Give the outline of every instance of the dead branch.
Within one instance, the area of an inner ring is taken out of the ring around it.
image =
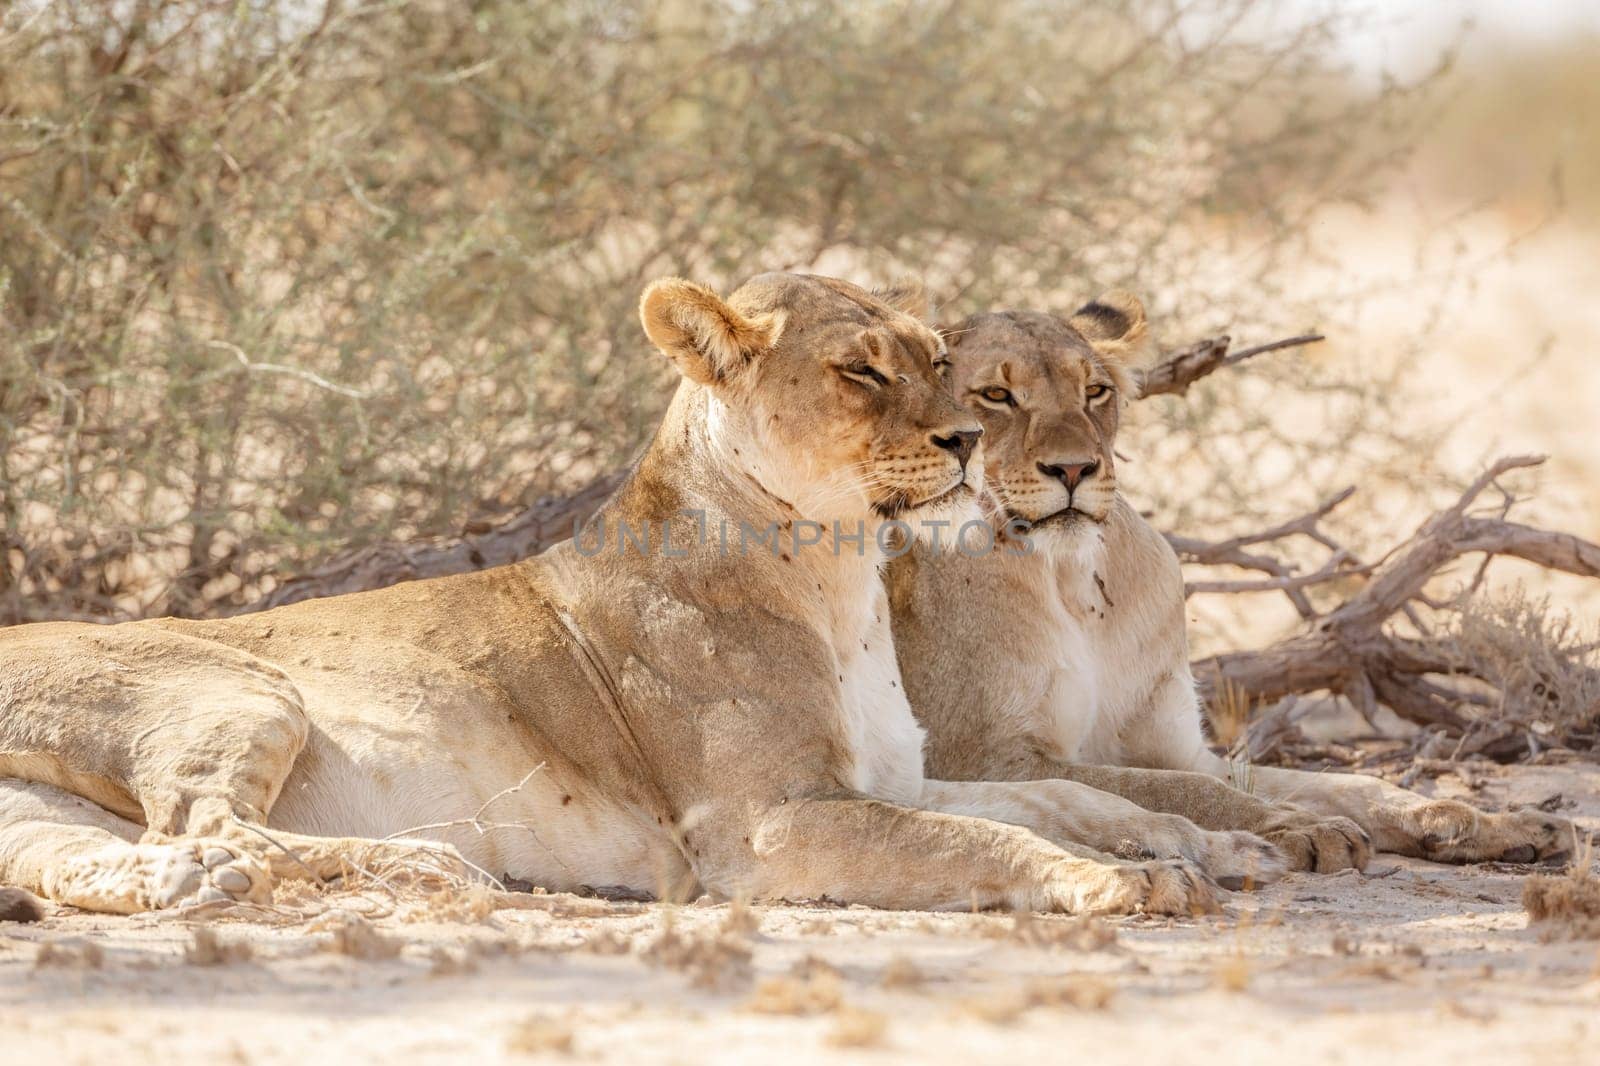
[[[1165,394],[1182,395],[1196,381],[1224,367],[1236,365],[1257,355],[1318,342],[1326,338],[1319,334],[1306,334],[1282,339],[1229,354],[1230,337],[1224,336],[1201,340],[1172,353],[1141,375],[1141,397]]]
[[[1320,528],[1320,522],[1355,493],[1353,485],[1334,495],[1311,511],[1263,531],[1216,542],[1209,542],[1169,533],[1164,535],[1183,562],[1208,566],[1225,565],[1266,574],[1268,579],[1253,581],[1190,581],[1185,584],[1185,597],[1200,593],[1227,593],[1282,591],[1303,619],[1316,618],[1316,611],[1303,590],[1309,587],[1367,572],[1371,569]],[[1334,553],[1317,573],[1298,576],[1296,566],[1273,556],[1244,549],[1289,539],[1296,536],[1306,537]]]
[[[614,472],[598,478],[571,496],[544,498],[501,524],[455,537],[412,542],[386,542],[345,553],[314,569],[287,580],[244,610],[256,611],[305,600],[384,587],[403,581],[442,576],[512,563],[534,555],[572,536],[575,525],[587,519],[622,481],[622,472]]]
[[[1501,756],[1540,750],[1537,723],[1490,712],[1493,702],[1459,683],[1495,686],[1501,681],[1470,659],[1454,654],[1446,641],[1394,632],[1396,617],[1408,617],[1420,631],[1418,605],[1433,611],[1452,606],[1428,596],[1424,589],[1451,564],[1466,555],[1515,556],[1547,568],[1586,577],[1600,577],[1600,546],[1571,535],[1469,513],[1476,500],[1505,473],[1541,464],[1542,456],[1502,458],[1471,484],[1453,505],[1433,515],[1376,566],[1343,571],[1371,574],[1359,590],[1327,613],[1314,616],[1309,630],[1263,649],[1226,653],[1195,663],[1195,673],[1207,702],[1215,701],[1225,686],[1257,703],[1270,703],[1294,695],[1322,691],[1346,697],[1366,712],[1375,699],[1406,719],[1464,738],[1463,750]],[[1253,592],[1274,582],[1236,582],[1229,592],[1248,585]],[[1576,708],[1579,717],[1591,709]]]

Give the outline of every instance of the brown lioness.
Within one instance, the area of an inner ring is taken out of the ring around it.
[[[263,900],[278,875],[330,876],[422,846],[393,837],[434,827],[435,856],[554,888],[671,886],[730,897],[826,897],[896,908],[994,907],[1187,913],[1215,906],[1207,878],[1187,861],[1120,863],[1074,842],[1111,843],[1129,827],[1084,814],[1085,786],[927,782],[916,727],[897,671],[879,566],[884,523],[966,513],[982,476],[968,462],[981,426],[945,392],[934,367],[943,343],[916,315],[917,293],[873,294],[833,279],[783,274],[756,277],[727,299],[676,278],[652,284],[640,304],[645,331],[683,377],[657,434],[626,482],[578,539],[520,564],[221,620],[29,625],[0,632],[0,878],[69,905],[122,913],[219,900]],[[1275,860],[1254,836],[1208,832],[1184,838],[1183,848],[1226,877]]]
[[[1210,830],[1241,829],[1260,834],[1286,850],[1297,868],[1325,871],[1364,866],[1370,847],[1443,861],[1555,859],[1574,840],[1571,822],[1536,810],[1487,814],[1461,802],[1429,799],[1369,776],[1250,767],[1243,788],[1230,787],[1230,765],[1207,747],[1186,648],[1183,581],[1173,549],[1117,492],[1114,445],[1122,405],[1134,395],[1136,367],[1130,362],[1147,329],[1140,301],[1121,292],[1107,294],[1067,319],[1019,310],[978,315],[947,331],[949,388],[985,426],[986,499],[993,526],[1021,534],[986,551],[934,552],[919,544],[889,567],[896,645],[914,711],[926,729],[928,773],[952,779],[1019,780],[1058,777],[1105,789],[1151,810],[1181,815]]]

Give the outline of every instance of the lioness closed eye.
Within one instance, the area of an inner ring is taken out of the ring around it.
[[[1279,845],[1298,868],[1328,871],[1365,864],[1370,847],[1445,861],[1553,858],[1571,845],[1571,823],[1538,811],[1486,814],[1460,802],[1430,800],[1370,776],[1252,767],[1249,792],[1229,786],[1230,766],[1207,748],[1187,656],[1182,576],[1172,549],[1117,492],[1114,444],[1121,409],[1136,385],[1131,357],[1146,332],[1143,306],[1127,293],[1109,293],[1067,318],[1016,310],[977,315],[949,331],[948,386],[983,424],[988,500],[994,525],[1025,528],[1032,551],[938,554],[919,547],[890,566],[896,645],[914,710],[927,731],[929,773],[957,779],[1023,780],[1061,778],[1102,788],[1157,812],[1184,816],[1206,830],[1250,830]]]
[[[1211,885],[1185,861],[1122,864],[1078,846],[1077,784],[948,784],[923,780],[920,732],[904,699],[879,570],[882,523],[967,514],[982,478],[973,455],[980,422],[946,394],[934,368],[944,351],[911,289],[877,295],[826,277],[762,275],[726,299],[676,278],[652,284],[640,305],[645,332],[683,378],[650,448],[581,538],[520,564],[218,621],[159,620],[112,626],[41,624],[0,631],[0,879],[82,908],[124,913],[215,900],[264,900],[281,874],[328,876],[395,859],[458,863],[563,890],[586,885],[699,888],[727,896],[836,898],[892,907],[1002,907],[1187,913],[1212,906]],[[419,826],[439,826],[427,842],[392,838]],[[458,824],[483,807],[487,834]],[[828,531],[822,543],[793,536],[801,525]]]

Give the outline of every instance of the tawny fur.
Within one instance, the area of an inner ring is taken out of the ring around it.
[[[1144,309],[1127,293],[1112,293],[1067,319],[1023,310],[979,315],[949,331],[949,387],[981,420],[992,522],[1032,524],[1025,555],[1019,538],[982,555],[914,550],[889,570],[897,653],[915,712],[928,733],[927,770],[933,777],[1019,781],[1058,777],[1111,791],[1153,812],[1179,816],[1206,830],[1247,830],[1276,843],[1299,868],[1327,871],[1365,864],[1370,847],[1448,861],[1551,859],[1572,847],[1572,823],[1535,810],[1490,815],[1458,802],[1430,800],[1369,776],[1255,767],[1233,788],[1234,772],[1206,744],[1187,652],[1182,575],[1172,549],[1116,491],[1114,446],[1120,408],[1130,395],[1133,368],[1126,361],[1145,333]],[[1098,469],[1071,491],[1043,468],[1088,464]],[[990,387],[1004,387],[1012,403],[993,403]],[[1096,383],[1112,385],[1114,395],[1089,396]]]
[[[950,446],[978,423],[945,393],[934,367],[943,345],[927,325],[850,284],[813,276],[763,275],[726,300],[676,278],[650,288],[641,304],[646,331],[684,376],[655,438],[624,485],[577,539],[518,565],[311,602],[229,620],[30,625],[0,632],[0,878],[69,905],[117,913],[221,899],[266,899],[277,876],[328,876],[426,845],[388,838],[416,830],[438,854],[558,890],[603,885],[750,897],[824,897],[897,908],[992,907],[1185,913],[1215,905],[1203,872],[1182,860],[1123,864],[1078,843],[1099,828],[1075,803],[1093,791],[1063,780],[1032,786],[924,781],[921,740],[894,657],[877,534],[885,519],[969,515],[981,477]],[[758,545],[740,552],[718,533],[827,528],[823,543]],[[865,538],[841,545],[834,530],[860,528]],[[481,809],[487,833],[461,823]]]

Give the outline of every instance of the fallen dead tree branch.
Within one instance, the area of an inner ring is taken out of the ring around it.
[[[1542,605],[1513,602],[1504,617],[1491,618],[1475,598],[1489,560],[1507,555],[1578,576],[1600,577],[1600,546],[1566,534],[1525,525],[1505,518],[1513,499],[1506,493],[1495,517],[1470,512],[1477,500],[1506,473],[1539,465],[1543,457],[1502,458],[1471,484],[1452,506],[1435,514],[1379,563],[1344,568],[1339,575],[1367,575],[1358,590],[1324,613],[1311,607],[1292,577],[1274,582],[1211,582],[1212,591],[1253,591],[1280,586],[1310,623],[1309,630],[1263,649],[1226,653],[1194,664],[1206,702],[1243,697],[1258,705],[1318,691],[1343,696],[1369,717],[1380,702],[1406,719],[1460,738],[1456,753],[1509,758],[1557,746],[1594,747],[1600,722],[1600,671],[1592,638],[1571,632],[1570,622],[1548,618]],[[1428,586],[1455,562],[1474,553],[1484,558],[1469,586],[1443,601],[1429,594]],[[1254,558],[1241,562],[1236,557],[1244,545],[1230,541],[1218,546],[1191,546],[1185,553],[1198,561],[1221,562],[1273,573]],[[1277,528],[1294,534],[1315,528],[1315,513]],[[1331,539],[1323,541],[1341,565],[1349,555]]]
[[[254,612],[305,600],[384,587],[404,581],[443,576],[512,563],[534,555],[571,537],[575,524],[587,519],[623,480],[621,471],[598,478],[571,496],[544,498],[499,525],[470,530],[457,537],[410,542],[386,542],[345,553],[303,574],[290,578],[245,610]]]

